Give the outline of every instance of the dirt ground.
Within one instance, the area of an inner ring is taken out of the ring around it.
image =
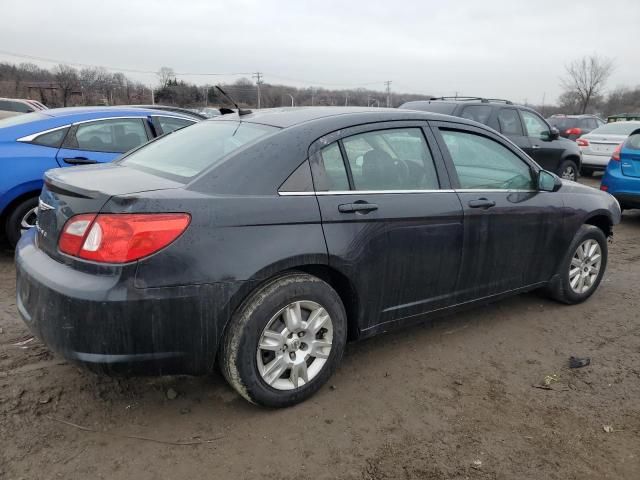
[[[601,287],[586,304],[568,307],[529,293],[427,325],[415,327],[350,345],[340,370],[316,396],[300,406],[276,411],[252,406],[235,394],[220,376],[205,378],[182,377],[111,379],[85,372],[55,356],[36,340],[32,340],[16,312],[12,251],[0,252],[0,479],[177,479],[181,478],[376,479],[640,479],[640,212],[626,212],[611,244],[609,265]],[[591,356],[591,365],[580,369],[568,369],[569,356]]]

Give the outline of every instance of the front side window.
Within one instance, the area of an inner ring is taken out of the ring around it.
[[[221,164],[229,158],[229,154],[267,135],[277,132],[280,128],[247,122],[227,121],[205,121],[156,140],[129,155],[122,160],[122,164],[181,181],[187,181],[209,168]]]
[[[505,135],[509,135],[522,136],[523,134],[522,126],[518,114],[517,110],[510,108],[504,108],[499,111],[498,117],[498,121],[501,133]]]
[[[170,117],[158,116],[157,120],[162,130],[162,133],[165,134],[172,132],[191,125],[196,122],[190,120],[174,117]]]
[[[123,153],[133,149],[147,142],[148,140],[144,124],[142,119],[134,118],[129,118],[125,119],[114,119],[95,121],[84,123],[78,125],[75,134],[71,134],[65,143],[65,147],[72,149],[105,152]]]
[[[528,136],[540,139],[545,139],[549,138],[550,134],[549,128],[545,122],[541,118],[534,114],[526,110],[522,110],[521,112],[526,128]]]
[[[534,189],[534,181],[530,167],[514,153],[499,143],[487,137],[474,133],[450,130],[442,130],[441,133],[455,167],[459,180],[461,189],[505,189],[530,190]]]
[[[342,140],[353,179],[354,189],[359,190],[412,190],[439,189],[439,184],[433,160],[421,129],[417,128],[407,128],[376,131],[355,135]]]

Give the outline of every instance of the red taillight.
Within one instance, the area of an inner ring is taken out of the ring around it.
[[[67,221],[59,238],[59,248],[61,252],[74,256],[93,261],[107,263],[124,263],[133,261],[152,254],[167,246],[185,231],[190,221],[190,215],[183,213],[154,213],[150,214],[86,214],[74,216]]]
[[[608,186],[603,184],[600,185],[600,190],[605,191],[609,190],[608,189]]]
[[[615,161],[620,161],[620,154],[622,147],[623,144],[619,144],[615,149],[612,154],[611,159]]]
[[[585,147],[589,146],[589,141],[586,139],[582,138],[578,138],[576,141],[577,145],[581,147]]]
[[[579,128],[570,128],[566,130],[565,134],[568,135],[580,135],[582,134],[582,130]]]

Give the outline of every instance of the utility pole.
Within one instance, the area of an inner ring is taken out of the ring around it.
[[[311,89],[311,106],[314,106],[314,93],[315,95],[314,87],[310,87]]]
[[[348,91],[345,95],[345,107],[348,106],[348,98],[349,96]]]
[[[393,81],[385,81],[386,89],[387,93],[386,104],[387,108],[390,108],[391,106],[391,93],[390,86],[392,82]]]
[[[257,108],[260,109],[261,107],[261,97],[260,86],[262,82],[262,75],[264,75],[260,72],[255,72],[252,76],[252,78],[256,78],[257,92]]]
[[[151,93],[151,101],[152,105],[155,105],[155,98],[154,89],[152,85],[150,89]]]

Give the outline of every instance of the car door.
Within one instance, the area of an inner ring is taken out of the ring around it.
[[[555,140],[551,138],[551,127],[541,117],[529,110],[519,109],[525,128],[525,132],[528,137],[530,143],[529,147],[522,149],[528,154],[544,169],[557,173],[565,147],[562,143],[566,140]]]
[[[109,162],[117,158],[124,153],[146,143],[150,137],[150,131],[146,118],[140,117],[124,117],[116,118],[93,120],[77,123],[72,126],[56,156],[59,166],[69,166]]]
[[[462,246],[462,209],[458,198],[452,190],[438,150],[428,147],[435,142],[425,123],[405,122],[384,122],[376,124],[346,129],[316,141],[310,150],[313,175],[331,265],[352,279],[359,294],[358,305],[362,307],[358,321],[360,329],[365,332],[385,328],[389,323],[415,316],[450,304],[457,278]]]
[[[499,294],[549,280],[556,268],[563,252],[558,252],[555,246],[561,244],[562,197],[554,192],[543,192],[537,190],[537,168],[522,154],[499,136],[490,131],[451,122],[433,122],[433,127],[452,179],[452,184],[460,199],[464,210],[464,235],[462,260],[456,289],[459,293],[458,301],[463,302]]]

